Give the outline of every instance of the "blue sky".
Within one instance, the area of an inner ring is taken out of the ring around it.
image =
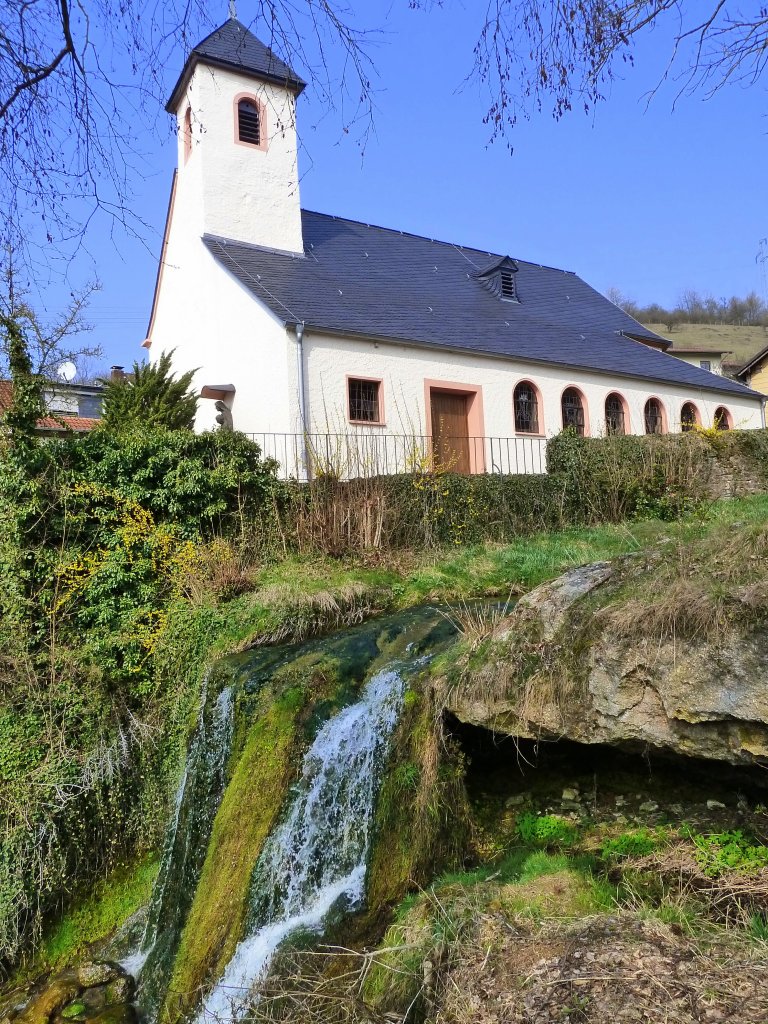
[[[760,239],[768,235],[766,188],[768,161],[768,81],[748,88],[730,86],[706,101],[701,95],[681,98],[673,111],[676,85],[667,82],[648,106],[645,95],[660,79],[669,51],[669,38],[660,30],[645,36],[635,49],[635,63],[591,117],[576,110],[557,123],[546,110],[512,130],[513,153],[502,143],[489,144],[489,130],[482,122],[487,99],[476,84],[462,84],[472,66],[472,49],[481,23],[475,2],[451,0],[427,13],[409,10],[406,0],[351,0],[359,23],[383,28],[372,50],[377,71],[375,125],[363,153],[335,113],[327,111],[309,88],[299,100],[298,123],[301,142],[302,206],[573,270],[602,292],[613,285],[640,302],[674,303],[683,289],[691,287],[720,297],[764,288],[756,257]],[[89,309],[94,341],[104,348],[104,366],[144,357],[140,344],[145,335],[176,148],[168,118],[168,130],[146,140],[146,174],[136,190],[135,209],[151,227],[142,243],[96,227],[70,269],[67,283],[48,283],[37,300],[51,313],[64,302],[69,289],[97,273],[102,284]],[[180,47],[175,66],[167,69],[169,92],[185,58]],[[246,0],[239,0],[238,17],[248,25],[253,15]],[[219,0],[224,21],[227,3]]]

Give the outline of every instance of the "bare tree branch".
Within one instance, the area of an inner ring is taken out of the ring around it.
[[[174,77],[190,49],[213,28],[210,4],[201,0],[0,0],[0,244],[11,244],[19,263],[46,262],[46,246],[69,259],[78,251],[87,228],[98,223],[144,238],[148,231],[133,210],[134,184],[146,177],[144,149],[150,134],[170,130],[163,108]],[[363,135],[372,113],[371,63],[366,51],[368,32],[355,27],[351,12],[336,0],[251,0],[256,13],[251,25],[256,33],[309,77],[328,108],[340,110],[345,130],[358,124]]]

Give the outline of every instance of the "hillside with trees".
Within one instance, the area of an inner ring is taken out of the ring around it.
[[[729,353],[726,363],[737,369],[768,344],[768,306],[754,290],[742,297],[718,298],[689,289],[682,292],[678,302],[671,309],[656,302],[643,306],[616,288],[609,288],[606,294],[609,299],[651,330],[669,338],[676,349],[713,348]]]

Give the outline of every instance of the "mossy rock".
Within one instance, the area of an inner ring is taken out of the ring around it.
[[[75,1001],[64,1007],[61,1013],[61,1017],[66,1020],[73,1020],[82,1019],[86,1014],[87,1008],[84,1002],[79,1001]]]
[[[15,1024],[47,1024],[67,1006],[80,995],[82,988],[75,970],[66,970],[55,976],[47,982],[42,990],[35,994],[26,1006],[15,1019]]]

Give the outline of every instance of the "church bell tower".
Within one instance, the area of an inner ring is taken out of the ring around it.
[[[292,253],[303,253],[297,156],[296,101],[306,84],[282,61],[234,17],[193,48],[165,109],[176,116],[178,128],[178,164],[175,217],[183,215],[192,234],[216,236]]]

